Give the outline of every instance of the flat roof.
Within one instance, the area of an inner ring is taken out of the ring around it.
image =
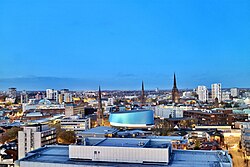
[[[149,139],[131,138],[85,138],[82,143],[81,143],[77,145],[94,146],[113,147],[128,147],[149,148],[168,148],[170,144],[170,141],[163,139]]]
[[[82,132],[80,133],[85,134],[104,134],[102,135],[109,134],[113,134],[119,131],[118,129],[106,126],[97,126],[99,127],[92,128]]]
[[[147,167],[151,166],[156,167],[165,166],[167,165],[151,164],[143,164],[123,163],[107,162],[85,161],[78,161],[69,159],[69,146],[53,145],[49,146],[46,146],[35,150],[30,152],[26,157],[19,160],[15,163],[18,163],[22,161],[35,163],[34,162],[47,164],[49,167],[49,163],[66,164],[82,167],[86,165],[97,166],[113,166],[126,167],[130,167],[134,165],[140,167]],[[227,154],[225,156],[222,151],[213,151],[191,150],[173,150],[172,155],[172,159],[168,166],[171,167],[188,167],[186,166],[201,167],[199,166],[206,167],[216,166],[221,167],[231,167],[232,163]]]

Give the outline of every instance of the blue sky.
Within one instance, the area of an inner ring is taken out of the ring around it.
[[[193,88],[199,85],[206,85],[210,87],[211,83],[221,82],[223,87],[250,87],[250,0],[209,0],[205,1],[197,0],[115,0],[52,0],[30,0],[22,1],[2,0],[0,4],[0,90],[15,86],[19,89],[45,89],[49,87],[58,89],[67,88],[80,90],[91,89],[97,89],[97,85],[102,85],[103,89],[140,89],[141,81],[144,80],[146,89],[153,89],[157,87],[161,89],[168,89],[172,87],[173,72],[177,74],[178,88]]]

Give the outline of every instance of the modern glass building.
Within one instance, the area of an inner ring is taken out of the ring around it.
[[[146,128],[154,126],[154,112],[151,110],[127,110],[129,111],[116,112],[110,113],[109,120],[109,121],[112,126],[119,127],[124,127],[133,128],[131,127],[138,128]]]

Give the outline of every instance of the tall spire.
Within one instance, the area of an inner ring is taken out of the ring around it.
[[[142,80],[142,88],[141,101],[141,106],[144,106],[145,104],[145,97],[144,86],[144,82]]]
[[[98,104],[97,117],[97,121],[98,125],[102,125],[103,113],[102,106],[101,93],[101,89],[99,85],[98,98]]]
[[[174,72],[174,81],[173,88],[177,88],[176,77]]]
[[[179,103],[180,96],[179,93],[177,86],[176,80],[176,76],[174,72],[174,80],[172,92],[172,102],[175,103]]]

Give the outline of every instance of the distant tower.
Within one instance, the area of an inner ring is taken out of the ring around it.
[[[179,103],[179,99],[180,97],[176,82],[176,77],[174,72],[174,82],[172,92],[172,102],[175,103]]]
[[[99,85],[98,98],[98,102],[97,117],[97,121],[98,125],[102,125],[103,117],[102,103],[101,96],[101,89]]]
[[[145,98],[144,85],[143,80],[142,83],[142,88],[141,101],[141,106],[144,106],[145,104]]]

